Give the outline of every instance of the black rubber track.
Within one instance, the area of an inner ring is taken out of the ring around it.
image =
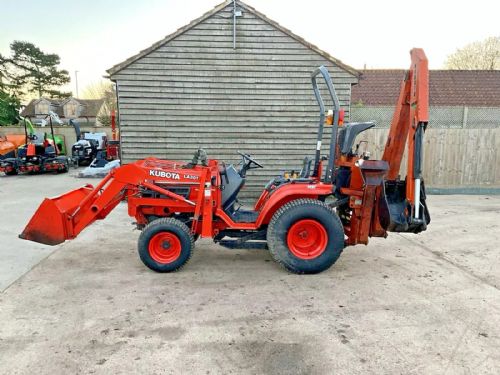
[[[333,265],[342,253],[344,246],[344,230],[341,222],[338,216],[334,210],[324,203],[318,200],[310,199],[299,199],[287,203],[277,210],[270,222],[267,231],[267,239],[270,252],[275,261],[277,262],[290,272],[300,274],[312,274],[321,272],[327,269]],[[302,219],[313,219],[321,223],[326,230],[328,235],[328,242],[325,251],[315,259],[301,259],[295,256],[289,249],[287,243],[287,236],[289,228],[296,222]]]
[[[140,258],[147,267],[157,272],[173,272],[179,270],[188,262],[192,255],[192,251],[194,247],[194,239],[189,229],[182,221],[172,218],[160,218],[153,221],[146,225],[139,237],[138,244],[138,250]],[[170,232],[176,235],[179,239],[181,243],[181,253],[179,258],[174,262],[166,264],[158,263],[150,256],[148,247],[151,239],[154,235],[161,232]]]

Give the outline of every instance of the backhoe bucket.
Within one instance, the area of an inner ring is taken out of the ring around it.
[[[54,198],[45,198],[23,231],[19,236],[20,238],[48,245],[56,245],[64,242],[65,240],[74,238],[73,223],[72,219],[82,201],[94,190],[92,184],[74,190]]]
[[[413,212],[414,213],[410,204],[406,198],[406,181],[391,180],[385,182],[385,196],[388,206],[388,217],[383,220],[388,223],[387,230],[391,232],[399,232],[418,233],[426,230],[427,226],[431,220],[426,201],[425,187],[422,181],[420,188],[420,198],[419,200],[421,208],[420,213],[420,217],[417,219],[413,217]]]

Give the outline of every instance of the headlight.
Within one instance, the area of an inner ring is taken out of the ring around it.
[[[32,159],[33,161],[37,161],[39,159],[37,157],[33,157]]]

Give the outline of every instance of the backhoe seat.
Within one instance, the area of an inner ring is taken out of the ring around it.
[[[232,164],[231,166],[226,167],[226,170],[228,182],[226,180],[226,176],[222,175],[220,176],[221,180],[222,190],[222,206],[224,210],[230,209],[236,201],[237,196],[243,185],[244,185],[245,179],[240,176]]]
[[[366,130],[371,128],[375,126],[375,122],[362,122],[360,123],[347,123],[339,129],[338,142],[341,154],[349,154],[352,150],[353,145],[357,135]]]

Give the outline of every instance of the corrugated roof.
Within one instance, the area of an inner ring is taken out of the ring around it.
[[[439,106],[487,106],[496,107],[500,106],[500,70],[487,71],[483,70],[430,70],[429,75],[429,99],[430,105]],[[365,105],[394,105],[398,98],[401,82],[405,74],[405,70],[363,70],[358,84],[352,87],[352,104],[361,103]]]
[[[204,14],[200,17],[192,21],[187,25],[181,28],[133,56],[107,70],[110,76],[111,75],[115,74],[141,58],[195,26],[212,16],[214,14],[220,11],[233,3],[233,0],[228,0],[216,6],[211,10]],[[360,75],[359,71],[345,64],[341,61],[335,58],[328,53],[315,46],[269,18],[252,7],[238,0],[237,5],[255,15],[305,46],[314,52],[320,55],[334,64],[356,77]]]

